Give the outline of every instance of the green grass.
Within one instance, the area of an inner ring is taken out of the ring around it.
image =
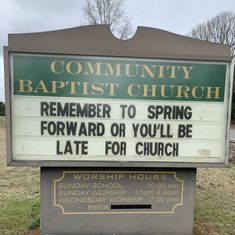
[[[235,201],[234,197],[235,193],[235,166],[230,164],[230,167],[225,169],[202,169],[198,170],[197,181],[197,186],[196,199],[194,219],[195,221],[194,234],[199,235],[234,235],[235,233]]]
[[[0,128],[6,127],[5,126],[5,116],[0,116]]]
[[[28,234],[30,230],[34,229],[38,227],[39,227],[40,221],[39,217],[40,213],[40,211],[39,198],[36,198],[32,199],[28,199],[17,201],[19,200],[9,201],[1,205],[0,216],[0,234],[9,235],[18,235],[16,234],[24,235]]]

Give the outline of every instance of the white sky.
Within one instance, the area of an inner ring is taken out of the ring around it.
[[[4,78],[2,52],[3,45],[7,45],[7,36],[11,33],[17,33],[36,32],[61,29],[79,26],[82,22],[81,7],[84,1],[85,0],[1,0],[0,9],[0,14],[1,18],[0,23],[0,100],[4,100]],[[125,0],[126,11],[128,16],[131,17],[133,27],[142,26],[147,26],[162,29],[184,35],[190,32],[190,31],[194,26],[211,18],[222,11],[231,11],[235,12],[235,0]]]

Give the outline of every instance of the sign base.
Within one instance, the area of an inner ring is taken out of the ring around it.
[[[143,170],[144,169],[110,169],[60,168],[50,168],[46,167],[41,169],[41,228],[42,234],[74,234],[95,235],[99,234],[106,235],[148,234],[155,235],[187,235],[192,234],[193,220],[193,213],[195,189],[196,173],[196,169],[163,169],[163,168]]]

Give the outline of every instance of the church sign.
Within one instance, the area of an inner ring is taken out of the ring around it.
[[[125,41],[114,38],[108,26],[87,26],[49,32],[9,35],[8,46],[4,48],[5,84],[6,88],[7,160],[8,165],[40,166],[41,198],[41,234],[105,234],[146,234],[173,235],[192,234],[193,228],[193,216],[196,185],[196,167],[224,167],[227,162],[234,61],[231,60],[229,46],[192,39],[157,29],[139,27],[134,38]]]
[[[177,163],[180,167],[181,163],[199,164],[226,163],[226,138],[229,95],[229,63],[225,62],[164,59],[135,58],[46,54],[33,53],[10,53],[11,102],[12,122],[12,162],[32,162],[36,164],[40,162],[73,161],[76,166],[81,162],[92,161],[102,165],[102,162],[137,162],[158,164]]]

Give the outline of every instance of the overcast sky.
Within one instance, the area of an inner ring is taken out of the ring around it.
[[[4,100],[4,81],[2,50],[3,45],[7,45],[7,35],[12,33],[38,32],[43,31],[54,30],[79,26],[82,21],[81,7],[85,0],[1,0],[0,9],[1,20],[0,25],[0,100]],[[184,35],[190,32],[190,31],[194,26],[211,18],[220,12],[227,10],[235,12],[235,0],[125,0],[125,6],[127,14],[131,19],[133,27],[142,26],[147,26],[162,29]]]

